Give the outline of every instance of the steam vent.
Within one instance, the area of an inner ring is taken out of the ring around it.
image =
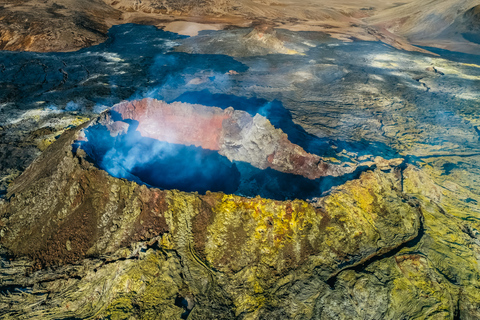
[[[318,320],[480,320],[480,5],[477,0],[332,1],[128,0],[5,0],[0,6],[0,320],[61,319]]]

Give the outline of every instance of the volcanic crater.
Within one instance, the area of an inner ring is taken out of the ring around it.
[[[208,191],[215,192],[219,191],[249,197],[260,196],[281,200],[319,196],[321,192],[321,182],[323,177],[337,177],[352,173],[358,168],[352,164],[334,164],[326,161],[318,155],[306,152],[303,148],[289,141],[288,136],[280,129],[274,127],[267,118],[259,114],[251,115],[245,111],[236,110],[231,107],[224,109],[196,104],[177,102],[168,103],[158,100],[147,98],[142,100],[126,101],[118,104],[106,111],[83,130],[75,144],[86,152],[92,162],[115,177],[122,178],[162,189],[175,189],[188,192],[196,191],[203,194]]]

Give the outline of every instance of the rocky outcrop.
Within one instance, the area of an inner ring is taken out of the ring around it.
[[[250,54],[260,55],[267,54],[273,54],[277,53],[284,54],[301,54],[292,48],[286,48],[284,41],[280,40],[277,34],[272,25],[258,25],[253,30],[243,37],[244,47],[248,50]]]
[[[61,116],[62,120],[58,121],[52,120],[53,116],[40,118],[41,112],[36,113],[32,112],[31,118],[26,117],[27,119],[9,124],[4,124],[0,125],[0,155],[0,196],[5,195],[9,184],[25,170],[32,161],[54,141],[59,136],[70,126],[76,126],[89,120],[89,118],[77,115],[69,114],[71,115],[63,114]]]
[[[108,4],[119,10],[126,12],[135,12],[152,13],[170,15],[186,15],[197,16],[213,14],[224,13],[228,6],[232,5],[231,0],[201,0],[197,1],[185,0],[146,0],[135,2],[124,0],[117,0],[113,1],[107,0],[103,0]]]
[[[301,147],[290,142],[287,135],[280,130],[275,128],[266,118],[258,114],[252,117],[247,112],[230,108],[223,110],[219,108],[175,102],[170,104],[153,99],[144,99],[139,101],[123,102],[113,107],[111,112],[120,114],[122,120],[134,120],[139,123],[136,130],[146,137],[177,144],[191,145],[217,151],[232,161],[239,161],[246,162],[260,169],[271,168],[278,171],[300,175],[310,179],[315,179],[325,176],[337,176],[353,172],[356,167],[327,163],[318,156],[307,152]],[[125,132],[126,123],[120,124],[121,121],[113,121],[114,116],[109,116],[103,123],[108,126],[113,135],[117,135],[120,131]]]

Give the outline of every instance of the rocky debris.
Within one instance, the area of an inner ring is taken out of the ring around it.
[[[431,72],[441,75],[445,75],[444,73],[440,71],[436,68],[434,66],[430,66],[428,67],[424,70]]]
[[[325,176],[338,176],[353,172],[356,166],[346,166],[328,163],[318,156],[307,152],[301,147],[290,142],[287,135],[272,125],[269,120],[258,114],[253,117],[244,111],[228,108],[224,110],[214,107],[174,102],[170,104],[153,99],[144,99],[139,101],[124,102],[112,107],[111,114],[119,113],[123,120],[135,120],[138,124],[136,130],[146,137],[177,144],[191,145],[217,151],[232,161],[240,161],[249,163],[255,167],[262,169],[271,168],[278,171],[300,175],[313,180]],[[113,126],[126,126],[117,124],[119,121],[112,122],[113,116],[109,116],[103,123],[113,129],[112,136],[119,133]]]
[[[80,264],[63,266],[58,268],[31,273],[31,262],[27,260],[1,261],[3,272],[0,280],[2,297],[0,305],[2,319],[22,319],[26,317],[33,319],[47,319],[77,317],[86,318],[100,313],[104,317],[120,317],[128,314],[140,319],[151,318],[180,319],[185,310],[175,303],[177,298],[187,295],[185,281],[182,277],[182,260],[172,251],[155,250],[157,243],[155,239],[149,242],[138,242],[134,247],[120,249],[112,255],[99,258],[84,259]],[[12,285],[4,285],[6,280],[11,284],[11,277],[5,277],[5,273],[13,274],[16,272],[31,274]],[[103,282],[104,286],[97,286]],[[28,312],[21,312],[20,308]]]
[[[270,295],[299,275],[316,275],[318,281],[324,282],[335,277],[341,270],[362,264],[402,246],[420,235],[422,216],[415,203],[401,192],[401,172],[396,170],[386,173],[379,170],[366,172],[359,178],[337,188],[314,204],[299,200],[283,202],[259,198],[250,199],[218,193],[197,194],[147,188],[125,180],[113,178],[87,161],[81,148],[72,153],[72,145],[84,125],[65,133],[44,152],[10,187],[6,200],[0,207],[2,226],[1,246],[17,261],[27,258],[22,265],[7,262],[3,265],[9,270],[10,288],[22,288],[36,307],[20,313],[47,318],[60,314],[81,317],[91,314],[114,317],[130,315],[140,317],[159,311],[166,318],[188,311],[194,319],[206,313],[216,317],[221,314],[228,320],[241,313],[254,315],[262,310]],[[23,302],[7,292],[12,307],[4,314],[12,316],[18,315]],[[75,265],[65,280],[53,280],[44,284],[40,281],[45,273],[61,275]],[[11,280],[19,270],[37,271],[20,283]],[[50,303],[39,292],[50,292],[54,297]],[[84,304],[85,299],[99,302]],[[46,266],[56,267],[49,272]],[[165,293],[158,296],[158,289]]]
[[[199,0],[195,1],[187,0],[146,0],[133,2],[128,0],[103,0],[108,4],[118,10],[125,12],[141,12],[149,14],[155,14],[179,16],[202,16],[220,14],[224,13],[232,3],[230,0]]]

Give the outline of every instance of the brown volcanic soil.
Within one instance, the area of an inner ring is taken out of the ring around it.
[[[464,19],[466,12],[479,3],[474,0],[456,0],[434,1],[406,0],[402,2],[373,0],[367,1],[344,0],[340,1],[292,1],[208,0],[194,1],[190,0],[174,1],[145,0],[140,2],[124,0],[45,0],[5,0],[0,7],[0,49],[6,50],[47,51],[72,51],[105,41],[108,28],[114,25],[126,23],[136,23],[154,25],[171,31],[194,36],[199,30],[211,29],[215,30],[231,26],[252,26],[264,24],[296,31],[319,31],[327,33],[336,38],[347,40],[356,39],[372,41],[380,40],[397,48],[418,51],[425,51],[412,45],[426,45],[445,48],[449,46],[459,51],[475,53],[479,51],[479,45],[465,40],[461,34],[470,22]]]
[[[97,44],[105,40],[107,31],[113,24],[106,19],[121,19],[121,12],[107,5],[100,0],[90,0],[28,1],[5,0],[0,7],[0,49],[48,52],[55,51],[71,51]]]

